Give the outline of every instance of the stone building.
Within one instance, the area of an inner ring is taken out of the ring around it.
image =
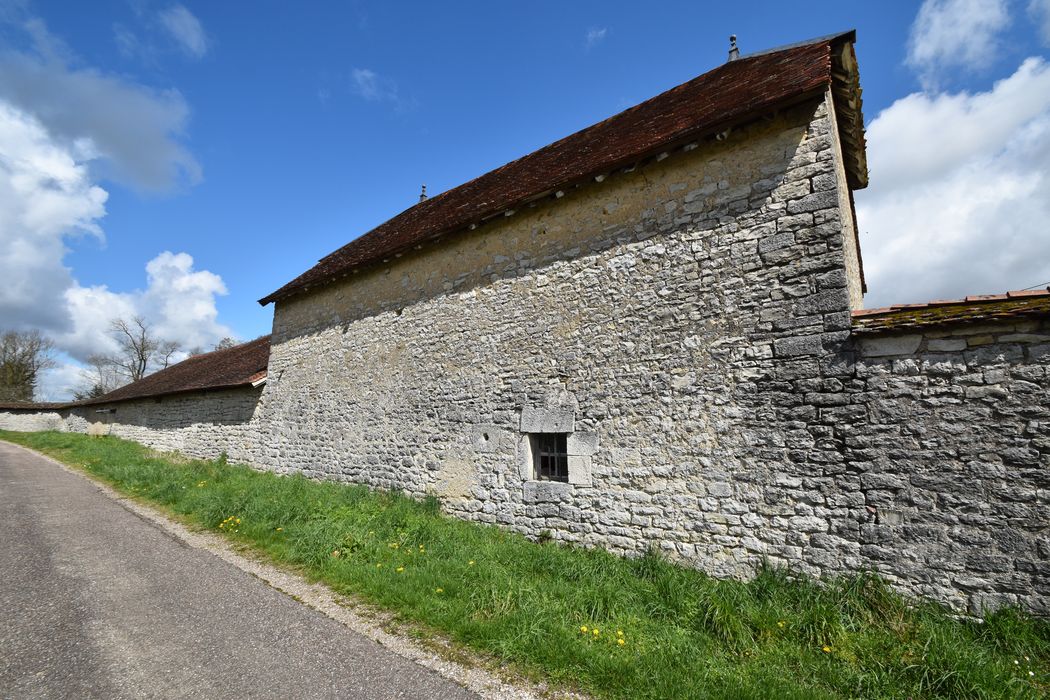
[[[197,355],[94,399],[64,403],[32,404],[0,404],[0,429],[23,431],[61,430],[102,435],[110,434],[145,444],[159,450],[180,452],[189,456],[212,458],[224,453],[233,461],[253,462],[260,436],[253,419],[267,374],[269,335],[231,348]]]
[[[320,260],[315,267],[261,300],[275,307],[267,379],[247,424],[255,442],[242,454],[257,467],[440,496],[448,513],[532,534],[633,555],[652,547],[719,576],[748,576],[763,558],[818,576],[874,569],[901,588],[964,608],[1013,603],[1050,613],[1050,475],[1050,293],[1045,291],[863,312],[864,281],[851,192],[867,184],[859,82],[851,32],[729,61],[694,80],[436,197],[428,198]]]

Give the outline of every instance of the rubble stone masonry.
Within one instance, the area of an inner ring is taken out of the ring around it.
[[[749,576],[764,558],[816,576],[875,570],[903,589],[970,610],[1009,602],[1050,614],[1050,395],[1050,331],[1043,320],[963,326],[901,336],[854,334],[850,311],[860,305],[859,259],[831,99],[825,96],[728,134],[491,222],[276,304],[267,384],[220,420],[205,396],[117,408],[111,431],[159,447],[212,457],[220,451],[266,469],[441,496],[448,512],[463,518],[633,555],[652,547],[717,576]],[[537,480],[530,433],[567,433],[569,483]]]
[[[114,436],[139,442],[160,451],[176,451],[189,456],[201,458],[215,458],[225,453],[231,461],[253,464],[261,436],[258,425],[252,421],[262,389],[246,386],[205,392],[195,392],[36,412],[24,409],[0,411],[0,429],[22,431],[55,430]]]
[[[909,591],[929,595],[961,608],[1012,602],[1047,611],[1046,423],[1022,417],[1047,410],[1046,377],[1026,380],[1033,390],[1013,395],[1016,411],[1003,416],[988,404],[1004,386],[983,383],[957,395],[958,407],[932,406],[922,392],[939,392],[944,376],[927,374],[923,359],[859,355],[851,334],[850,309],[859,305],[859,265],[830,100],[821,100],[695,149],[621,175],[277,305],[268,384],[259,416],[269,435],[257,462],[266,468],[442,496],[450,513],[532,534],[636,555],[652,545],[718,576],[747,576],[763,557],[818,576],[875,569]],[[569,484],[535,480],[527,432],[569,432]],[[1004,358],[993,372],[1045,373],[1045,354]],[[952,430],[986,435],[985,445],[953,443]],[[991,356],[966,351],[965,361],[992,366]],[[1003,465],[1023,456],[1027,466],[1003,472]],[[994,457],[1009,442],[1015,452]],[[1004,475],[1016,479],[1004,493]]]

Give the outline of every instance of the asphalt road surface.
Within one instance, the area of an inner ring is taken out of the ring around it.
[[[206,551],[193,548],[121,506],[86,480],[32,454],[0,441],[0,698],[364,698],[475,698],[474,694],[335,622]]]

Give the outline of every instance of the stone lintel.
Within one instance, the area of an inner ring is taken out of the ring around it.
[[[538,408],[527,407],[522,409],[520,428],[521,432],[528,433],[572,433],[574,429],[574,414],[573,410]]]

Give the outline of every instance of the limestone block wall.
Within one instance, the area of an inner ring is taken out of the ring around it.
[[[28,432],[62,430],[64,425],[64,418],[58,411],[27,409],[0,409],[0,430],[6,430]]]
[[[1050,614],[1050,321],[1022,320],[952,327],[908,335],[860,337],[854,400],[866,408],[866,421],[842,429],[843,451],[850,467],[840,487],[862,493],[869,518],[859,526],[859,554],[893,580],[905,581],[920,594],[974,608],[1012,603]]]
[[[268,380],[259,420],[269,436],[258,458],[263,467],[444,496],[447,509],[461,517],[633,554],[653,545],[718,575],[748,575],[763,556],[817,573],[864,568],[854,533],[866,513],[862,495],[840,493],[835,481],[844,459],[839,446],[824,439],[827,426],[790,383],[805,377],[817,392],[843,383],[853,370],[843,348],[849,339],[851,281],[840,205],[844,177],[827,100],[819,99],[732,135],[587,187],[313,292],[277,303]],[[558,426],[570,436],[570,484],[537,481],[528,459],[528,435],[533,419]]]
[[[261,436],[253,421],[262,389],[248,386],[237,388],[180,394],[69,408],[36,414],[17,411],[0,411],[0,428],[23,431],[56,430],[101,435],[108,434],[135,441],[161,451],[177,451],[189,456],[212,459],[225,452],[231,461],[253,464]]]
[[[277,305],[269,374],[258,421],[267,436],[256,458],[261,467],[443,496],[447,510],[461,517],[631,554],[652,546],[719,576],[748,576],[763,557],[816,576],[875,569],[907,592],[928,595],[965,609],[1011,602],[1046,611],[1046,396],[1045,353],[1037,348],[1002,356],[929,337],[896,359],[879,353],[877,339],[855,342],[849,312],[860,302],[859,262],[831,102],[825,99],[788,111],[779,117],[577,192]],[[530,432],[567,433],[569,483],[536,480]],[[967,369],[947,390],[936,354],[955,351]],[[991,345],[1020,346],[1005,330]],[[1010,409],[988,403],[1008,391]],[[973,440],[952,446],[969,429]]]

